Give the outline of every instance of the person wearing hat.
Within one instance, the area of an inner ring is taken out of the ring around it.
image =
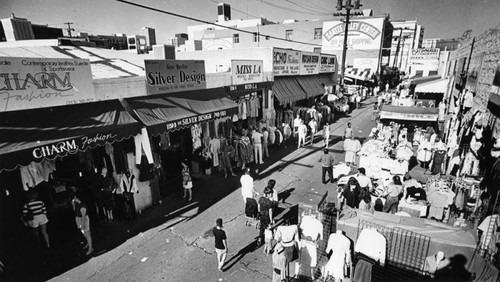
[[[227,239],[225,231],[222,229],[223,225],[223,221],[222,218],[217,218],[216,221],[216,225],[212,230],[215,240],[215,250],[217,255],[218,267],[219,271],[223,271],[222,269],[224,265],[228,250],[227,243]]]
[[[192,188],[193,186],[189,168],[187,164],[187,160],[186,159],[180,163],[182,163],[182,174],[183,182],[184,194],[183,199],[187,197],[185,196],[188,195],[189,196],[188,201],[191,201],[192,199]]]
[[[264,188],[264,196],[260,197],[258,203],[258,207],[260,222],[260,227],[259,238],[260,242],[264,242],[264,234],[265,230],[269,225],[273,223],[273,203],[272,199],[273,195],[273,190],[269,187]]]

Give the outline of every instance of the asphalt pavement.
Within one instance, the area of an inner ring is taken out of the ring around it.
[[[142,229],[134,229],[137,234],[114,248],[97,254],[86,262],[52,279],[51,281],[271,281],[272,263],[271,256],[263,253],[262,247],[256,249],[255,240],[259,231],[253,227],[245,226],[244,206],[239,187],[240,172],[237,177],[211,176],[195,181],[193,202],[182,201],[179,194],[163,200],[163,205],[143,214],[138,221],[146,221],[141,225]],[[319,161],[323,147],[322,137],[318,134],[313,145],[297,149],[291,142],[285,147],[276,149],[263,165],[253,167],[256,191],[261,192],[270,178],[277,181],[276,188],[282,195],[286,195],[285,203],[280,204],[284,208],[297,204],[306,193],[312,191],[321,192],[328,191],[330,202],[334,197],[335,184],[321,184],[321,165]],[[373,97],[362,102],[360,108],[354,110],[351,114],[340,118],[332,126],[332,137],[329,148],[334,157],[336,163],[344,160],[342,136],[347,122],[352,122],[355,137],[365,140],[374,124],[371,120]],[[221,217],[224,221],[224,228],[228,237],[228,245],[229,251],[223,273],[218,270],[211,230],[215,224],[215,219]]]

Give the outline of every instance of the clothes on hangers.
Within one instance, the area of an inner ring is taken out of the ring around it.
[[[368,228],[364,228],[359,235],[355,245],[355,252],[359,252],[375,260],[375,261],[379,261],[381,266],[384,266],[386,257],[386,249],[387,241],[384,236],[377,231],[378,230]]]

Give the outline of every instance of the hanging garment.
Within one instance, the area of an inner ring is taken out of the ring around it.
[[[346,139],[344,142],[345,158],[345,162],[348,163],[355,163],[356,154],[361,150],[361,145],[359,141],[355,139]]]
[[[376,261],[379,261],[381,266],[384,266],[386,257],[386,246],[387,242],[384,236],[374,229],[364,228],[359,235],[357,241],[355,245],[355,251],[363,254]]]
[[[350,266],[351,262],[350,240],[342,234],[336,233],[332,233],[329,237],[326,249],[325,250],[326,254],[332,252],[330,258],[325,266],[325,272],[324,277],[331,275],[337,279],[341,279],[345,278],[344,273],[344,266],[346,263]]]
[[[193,150],[195,150],[201,147],[202,147],[202,142],[201,138],[202,132],[201,126],[198,124],[196,124],[191,127],[191,133],[193,146]],[[163,146],[163,141],[162,143],[162,148]],[[163,133],[166,134],[168,137],[167,133]],[[163,134],[162,135],[163,137]]]
[[[120,182],[119,189],[117,189],[117,193],[119,194],[123,194],[125,192],[131,193],[135,193],[138,192],[137,180],[134,174],[130,174],[128,178],[124,172],[121,177]]]
[[[439,150],[441,151],[436,151],[434,154],[433,162],[431,170],[433,174],[439,174],[443,173],[443,167],[446,156],[446,151],[444,150]]]
[[[153,158],[152,153],[151,146],[147,130],[144,126],[141,130],[141,133],[137,134],[134,138],[135,150],[135,157],[136,163],[137,165],[141,164],[141,159],[143,151],[147,158],[148,163],[151,164],[153,163]]]
[[[467,269],[470,273],[475,274],[475,278],[474,281],[489,282],[494,282],[498,281],[499,274],[499,270],[490,262],[483,258],[479,254],[475,254],[472,259],[468,264]]]
[[[352,281],[359,282],[371,282],[372,280],[372,271],[373,263],[370,261],[362,259],[360,259],[356,264],[354,271],[353,277]]]
[[[215,167],[219,166],[219,161],[220,143],[220,139],[214,138],[210,140],[210,151],[212,155],[213,165]]]

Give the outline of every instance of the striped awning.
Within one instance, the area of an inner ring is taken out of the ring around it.
[[[300,100],[307,98],[307,94],[299,84],[295,77],[287,76],[281,77],[275,77],[274,83],[272,89],[273,93],[278,100],[281,104],[285,104]]]
[[[374,75],[373,69],[369,68],[347,68],[345,71],[345,77],[348,77],[354,79],[365,81],[371,81],[372,79],[373,73]]]

